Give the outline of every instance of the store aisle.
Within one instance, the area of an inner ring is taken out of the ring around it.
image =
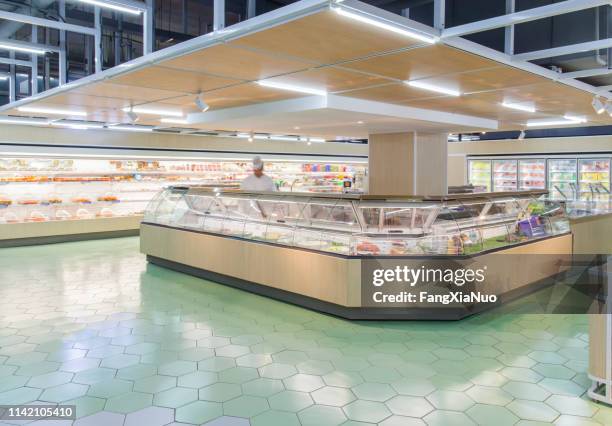
[[[343,424],[419,425],[522,424],[520,420],[571,425],[612,424],[612,409],[587,401],[587,317],[580,315],[498,315],[491,313],[459,322],[348,322],[152,266],[138,253],[138,238],[120,239],[0,250],[0,405],[45,401],[77,405],[78,425],[164,425],[175,421],[189,424],[281,426]]]

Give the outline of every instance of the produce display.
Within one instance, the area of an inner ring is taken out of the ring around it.
[[[249,159],[232,161],[192,160],[188,161],[179,159],[157,160],[83,158],[59,158],[30,157],[26,158],[0,158],[0,223],[37,222],[60,220],[103,218],[142,215],[148,203],[159,190],[170,185],[216,185],[238,187],[241,181],[251,173],[251,165]],[[345,181],[350,181],[353,190],[358,191],[362,188],[366,172],[365,164],[274,161],[268,161],[266,165],[266,173],[273,178],[280,191],[331,192],[343,192]]]
[[[558,202],[524,195],[495,199],[496,195],[481,196],[468,204],[457,201],[402,201],[365,199],[358,196],[318,199],[309,196],[293,195],[242,194],[223,191],[219,193],[202,187],[164,189],[149,207],[144,218],[145,223],[160,224],[178,228],[189,228],[232,237],[337,254],[361,256],[388,256],[467,255],[569,232],[569,224],[563,208]],[[200,223],[193,218],[204,217]],[[196,206],[206,206],[203,210]]]

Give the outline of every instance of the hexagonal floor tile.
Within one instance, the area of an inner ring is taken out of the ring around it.
[[[544,403],[537,401],[516,399],[506,407],[521,419],[544,422],[552,422],[559,416],[559,412]]]
[[[536,384],[520,382],[509,382],[501,388],[516,398],[537,401],[543,401],[548,398],[551,394],[546,390]]]
[[[343,409],[347,417],[352,420],[361,422],[376,423],[380,422],[392,414],[387,407],[383,403],[371,401],[357,400],[346,405]]]
[[[0,404],[7,405],[21,404],[25,404],[34,401],[38,399],[43,391],[41,389],[24,387],[19,388],[0,393]],[[65,384],[60,386],[66,386]],[[58,402],[56,401],[50,401],[53,402]],[[46,392],[51,389],[48,389]]]
[[[350,389],[327,386],[311,393],[312,397],[317,404],[320,404],[334,406],[343,406],[355,400],[355,396]]]
[[[375,383],[363,383],[359,385],[352,388],[353,393],[360,399],[383,402],[395,396],[396,396],[396,392],[391,386],[387,384]]]
[[[256,416],[251,419],[251,426],[300,426],[300,423],[296,414],[289,412],[280,411],[268,410]]]
[[[561,413],[575,416],[592,417],[598,409],[597,405],[595,403],[573,396],[557,395],[553,395],[545,401],[546,404],[552,407]]]
[[[477,404],[467,410],[466,414],[475,421],[478,425],[487,425],[510,426],[515,425],[520,419],[507,409],[505,407]]]
[[[79,398],[71,400],[65,402],[66,405],[76,405],[76,417],[79,418],[91,415],[98,412],[103,410],[106,401],[104,399],[86,396],[84,396]]]
[[[273,379],[283,379],[298,373],[294,365],[276,363],[272,363],[261,367],[258,369],[260,376]]]
[[[282,381],[275,379],[262,378],[258,378],[242,385],[243,394],[264,397],[268,397],[282,391],[284,388]]]
[[[204,424],[207,426],[250,426],[249,419],[227,416],[222,416]],[[184,423],[178,424],[174,425],[166,425],[169,426],[184,426]]]
[[[127,367],[117,370],[116,376],[120,379],[131,380],[136,380],[154,375],[157,373],[157,368],[155,365],[147,364],[139,364]]]
[[[198,399],[198,391],[194,389],[175,387],[154,395],[153,404],[159,406],[170,408],[177,408],[185,405]]]
[[[173,376],[180,376],[196,371],[197,367],[197,363],[190,361],[178,360],[167,363],[162,364],[158,366],[158,373],[162,375]]]
[[[136,380],[133,387],[134,391],[148,393],[158,393],[171,388],[175,387],[177,385],[177,381],[176,377],[157,375],[151,376]]]
[[[325,384],[320,376],[299,373],[282,380],[287,390],[292,390],[306,392],[311,392],[323,387]]]
[[[105,406],[105,410],[113,412],[126,413],[130,413],[151,406],[153,398],[152,394],[137,392],[130,392],[117,396],[108,399]]]
[[[132,391],[133,383],[129,381],[117,379],[111,379],[100,382],[94,384],[89,388],[88,395],[96,397],[104,398],[108,398]]]
[[[200,424],[208,422],[223,415],[222,405],[219,403],[204,401],[197,401],[176,409],[176,421],[194,424]]]
[[[429,426],[474,426],[477,424],[471,420],[466,414],[459,412],[453,411],[437,410],[422,418],[427,424]]]
[[[84,417],[74,422],[74,426],[123,426],[125,421],[125,415],[117,413],[107,412],[103,411],[92,415]]]
[[[465,411],[474,404],[474,401],[462,392],[451,391],[447,390],[440,390],[434,392],[426,397],[429,402],[435,407],[442,410]]]
[[[512,395],[503,390],[499,388],[491,387],[477,386],[473,386],[466,392],[467,396],[468,396],[476,402],[482,404],[504,406],[513,400]]]
[[[278,410],[297,412],[314,404],[311,396],[307,393],[295,391],[282,391],[268,398],[269,404],[273,409]]]
[[[54,372],[32,377],[27,383],[28,386],[33,387],[42,388],[46,388],[51,387],[70,382],[73,376],[73,373],[63,372]]]
[[[259,354],[251,353],[246,355],[239,357],[235,360],[237,365],[247,367],[258,368],[268,364],[272,363],[272,356],[265,354]]]
[[[421,418],[435,409],[424,397],[401,396],[397,396],[385,402],[385,403],[392,413],[404,416]]]
[[[207,371],[218,372],[234,367],[237,364],[233,358],[221,357],[212,357],[214,358],[209,358],[202,361],[198,362],[198,369]]]
[[[267,410],[270,408],[268,402],[265,398],[244,395],[223,403],[223,411],[225,415],[239,417],[253,417]]]
[[[196,371],[191,373],[178,377],[178,386],[184,387],[195,388],[200,388],[209,385],[218,381],[218,374],[213,372],[205,371]]]
[[[40,398],[42,401],[46,401],[59,403],[65,401],[78,398],[86,394],[89,386],[85,385],[72,383],[68,383],[54,387],[52,387],[47,389],[41,394]]]
[[[141,426],[145,425],[150,426],[161,426],[166,425],[174,421],[174,412],[172,409],[152,406],[131,413],[126,416],[124,426]]]
[[[321,405],[313,405],[298,413],[299,420],[303,426],[332,426],[339,425],[345,422],[347,419],[341,408]]]
[[[248,367],[235,367],[228,369],[224,370],[219,373],[219,381],[223,382],[241,384],[260,377],[259,376],[257,369]]]
[[[199,392],[199,399],[204,400],[216,402],[224,402],[232,399],[242,395],[242,390],[240,386],[241,385],[226,383],[218,382],[205,387],[201,388]]]
[[[127,367],[133,365],[138,364],[140,360],[139,356],[135,355],[123,354],[117,354],[103,359],[100,364],[101,367],[113,368],[118,369]]]

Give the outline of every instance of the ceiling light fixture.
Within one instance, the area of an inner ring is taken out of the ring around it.
[[[351,12],[343,8],[337,7],[334,9],[339,15],[383,29],[418,40],[431,44],[436,44],[437,38],[431,35],[419,32],[396,24],[387,23],[362,15],[364,14]]]
[[[0,117],[0,124],[6,124],[29,125],[40,125],[45,126],[49,124],[49,121],[45,119],[34,119],[14,117]]]
[[[77,130],[100,129],[104,126],[102,123],[89,123],[85,122],[81,123],[72,121],[68,122],[56,121],[48,123],[52,126],[60,127],[64,127]]]
[[[599,99],[598,97],[594,97],[592,101],[592,106],[596,113],[598,114],[602,114],[606,109],[606,104]]]
[[[547,126],[564,125],[568,125],[585,123],[588,121],[582,117],[578,117],[566,115],[561,119],[554,119],[532,120],[529,121],[525,124],[529,127],[540,127]]]
[[[404,81],[407,85],[421,89],[430,91],[444,94],[457,97],[462,95],[460,92],[455,90],[437,86],[426,83],[419,81]]]
[[[126,113],[131,123],[135,123],[135,122],[139,121],[140,117],[133,111],[131,110]]]
[[[131,107],[127,107],[123,108],[123,112],[127,112],[131,111],[139,114],[152,115],[166,116],[173,117],[183,117],[183,113],[182,111],[162,109],[161,108],[142,106],[135,106]]]
[[[305,87],[288,84],[279,83],[263,80],[256,81],[260,86],[289,91],[291,91],[309,94],[321,96],[327,96],[327,92],[324,90],[320,90],[312,88]]]
[[[169,124],[189,124],[187,119],[166,118],[165,118],[160,119],[161,124],[162,123]]]
[[[508,102],[503,102],[501,105],[506,108],[507,108],[533,113],[537,111],[533,105],[528,105],[516,103]]]
[[[203,95],[201,92],[196,98],[195,100],[195,104],[198,109],[202,112],[206,112],[210,107],[204,100]]]
[[[49,108],[45,107],[23,106],[16,109],[21,112],[36,113],[53,115],[76,116],[83,117],[87,116],[87,112],[83,111],[67,110],[63,109]]]
[[[526,136],[526,132],[523,130],[521,130],[519,134],[517,139],[520,140],[524,140]]]
[[[0,81],[5,81],[9,79],[9,76],[4,75],[0,75]]]
[[[94,0],[78,0],[79,2],[88,4],[100,7],[114,10],[130,14],[137,15],[142,14],[142,10],[111,2],[102,1]]]
[[[254,138],[254,136],[252,132],[251,132],[248,137],[248,141],[251,142],[253,142]]]
[[[0,44],[0,49],[15,51],[19,52],[28,53],[39,55],[44,55],[47,51],[44,49],[34,47],[30,47],[26,45],[15,44],[9,42],[3,41]]]

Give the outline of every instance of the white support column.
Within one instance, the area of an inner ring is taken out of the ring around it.
[[[17,88],[16,75],[16,68],[14,63],[9,66],[10,73],[9,71],[9,101],[13,103],[16,99]],[[14,51],[10,51],[9,55],[10,59],[15,60],[15,55]]]
[[[95,72],[97,73],[102,71],[102,45],[101,47],[102,39],[102,29],[101,12],[99,6],[94,6],[94,26],[95,30],[94,39],[94,60]]]
[[[247,0],[247,17],[248,19],[252,18],[256,16],[256,0]]]
[[[514,39],[515,29],[514,25],[510,25],[505,27],[505,48],[504,50],[506,54],[513,55],[514,53]],[[515,13],[515,0],[506,0],[506,14],[511,14]]]
[[[225,0],[214,0],[213,19],[213,30],[216,31],[223,29],[225,26]]]
[[[61,29],[59,31],[59,46],[60,50],[59,55],[59,85],[61,86],[66,84],[67,80],[67,46],[66,31]],[[65,0],[58,0],[58,9],[60,17],[64,22],[66,15],[65,8]],[[50,76],[46,74],[46,79],[49,80]]]
[[[146,0],[146,11],[144,12],[142,17],[143,21],[143,55],[145,55],[153,52],[154,43],[155,39],[155,30],[154,15],[153,0]]]
[[[441,30],[445,28],[445,6],[446,0],[434,0],[434,28]]]
[[[32,62],[31,73],[31,94],[34,95],[38,93],[38,55],[32,53],[31,58]],[[38,44],[38,26],[31,26],[31,42],[34,44]]]

